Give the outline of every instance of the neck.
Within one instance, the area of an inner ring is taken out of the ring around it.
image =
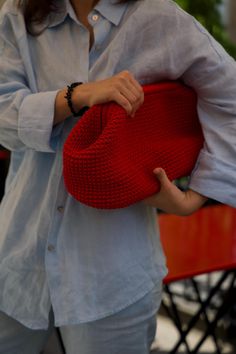
[[[70,0],[71,3],[77,16],[79,20],[86,18],[91,11],[98,2],[100,0]]]

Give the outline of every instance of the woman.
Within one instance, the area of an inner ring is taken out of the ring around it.
[[[200,208],[208,197],[236,206],[235,137],[236,95],[236,64],[198,23],[169,0],[139,0],[135,1],[91,0],[23,1],[7,0],[1,13],[0,34],[0,143],[13,152],[0,214],[1,233],[0,244],[0,352],[7,354],[20,353],[39,354],[54,325],[59,327],[67,354],[122,354],[148,354],[155,334],[156,315],[161,299],[161,283],[167,271],[156,225],[156,207],[180,215],[187,215]],[[206,141],[192,175],[188,191],[182,193],[170,182],[162,169],[157,168],[154,172],[161,183],[160,192],[144,201],[124,209],[107,211],[90,208],[74,200],[65,189],[62,176],[62,146],[68,134],[79,118],[82,107],[112,101],[118,102],[132,117],[144,100],[141,85],[153,82],[181,79],[196,90],[199,97],[198,110]]]

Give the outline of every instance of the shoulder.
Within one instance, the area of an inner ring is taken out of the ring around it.
[[[172,0],[140,0],[140,4],[136,12],[136,17],[133,22],[144,32],[155,33],[156,36],[161,35],[169,35],[175,38],[191,37],[189,35],[206,35],[206,37],[210,37],[210,36],[206,29],[191,15],[185,11]]]
[[[18,0],[6,0],[1,9],[0,14],[0,35],[8,38],[12,35],[14,34],[15,36],[19,38],[22,34],[22,32],[25,32],[25,25],[24,21],[23,12],[19,5],[18,6],[19,2]]]
[[[179,8],[175,2],[171,0],[139,0],[140,2],[140,6],[142,9],[151,13],[155,12],[156,15],[158,11],[159,14],[165,14],[170,15],[176,12]]]
[[[135,9],[131,14],[127,23],[129,31],[129,35],[132,34],[137,38],[137,34],[140,38],[149,38],[150,40],[153,38],[157,39],[162,39],[167,36],[170,41],[174,38],[179,37],[188,32],[190,28],[193,29],[195,25],[194,24],[194,18],[190,15],[181,9],[174,1],[170,0],[140,0],[136,2],[137,6],[133,5]]]
[[[193,22],[193,17],[186,12],[177,5],[175,1],[169,0],[140,0],[139,13],[140,17],[147,19],[145,20],[155,19],[156,21],[157,22],[162,20],[165,21],[169,21],[170,19],[176,22],[180,21],[180,20]]]

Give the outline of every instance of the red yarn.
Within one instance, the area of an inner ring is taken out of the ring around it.
[[[145,99],[143,104],[138,110],[133,118],[129,117],[119,105],[113,102],[94,106],[88,110],[72,130],[65,143],[63,154],[63,171],[65,184],[69,193],[77,200],[89,206],[105,209],[121,208],[126,207],[158,192],[160,186],[153,172],[154,168],[162,166],[171,180],[189,175],[194,167],[196,160],[203,143],[203,137],[196,109],[197,98],[195,92],[190,88],[178,82],[163,82],[144,86]]]

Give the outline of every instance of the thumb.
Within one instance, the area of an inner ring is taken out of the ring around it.
[[[161,185],[165,184],[169,182],[169,180],[164,169],[160,168],[155,168],[153,172],[161,184]]]

